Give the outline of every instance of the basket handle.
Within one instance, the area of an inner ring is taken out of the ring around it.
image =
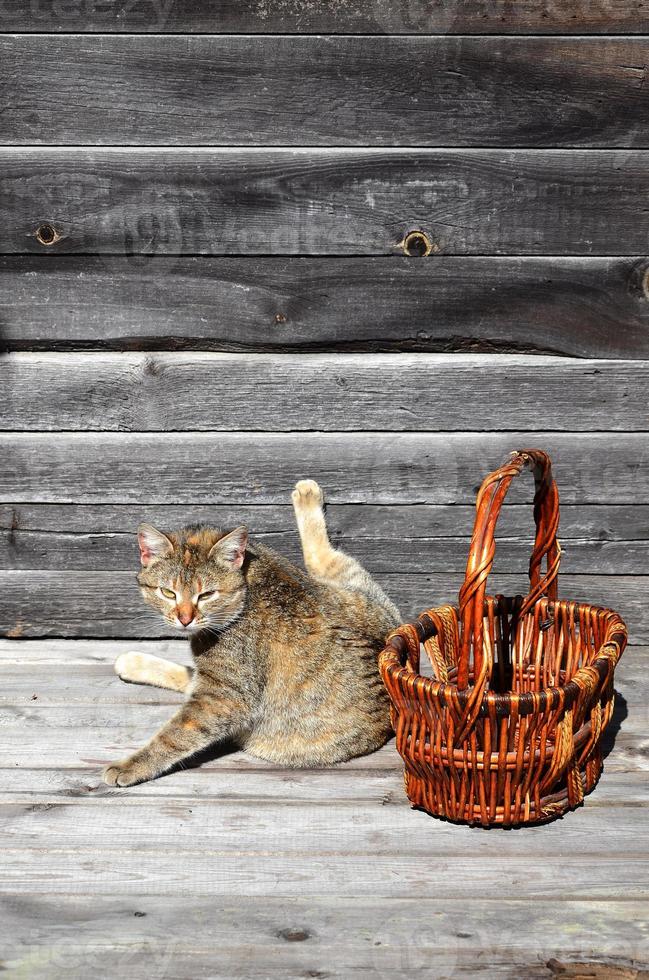
[[[491,571],[495,552],[495,528],[505,496],[514,477],[519,475],[525,467],[532,470],[535,481],[534,516],[536,527],[536,539],[529,566],[530,589],[518,611],[517,616],[525,614],[542,595],[557,600],[557,580],[561,551],[557,538],[559,519],[559,501],[558,490],[552,474],[550,457],[541,450],[532,449],[514,452],[510,461],[487,476],[483,482],[476,501],[476,518],[471,542],[464,583],[459,594],[459,608],[461,624],[461,640],[458,661],[457,687],[462,690],[469,686],[472,654],[474,687],[483,689],[474,693],[478,704],[490,680],[493,663],[493,652],[490,644],[485,645],[483,620],[487,578]],[[542,558],[546,558],[546,571],[542,576],[541,569]]]

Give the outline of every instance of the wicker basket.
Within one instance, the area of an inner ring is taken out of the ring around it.
[[[602,769],[601,738],[613,711],[613,671],[626,643],[626,626],[612,610],[557,599],[559,501],[548,455],[536,449],[513,453],[511,461],[485,478],[479,493],[465,581],[459,594],[459,609],[449,606],[428,610],[414,623],[401,626],[389,636],[380,658],[381,673],[390,696],[397,748],[405,762],[405,790],[412,803],[434,815],[469,824],[508,826],[544,822],[578,806],[596,784]],[[495,552],[494,530],[510,482],[527,466],[533,471],[536,484],[534,507],[536,538],[530,564],[530,589],[526,598],[484,595]],[[433,666],[434,679],[419,674],[420,646],[422,642]]]

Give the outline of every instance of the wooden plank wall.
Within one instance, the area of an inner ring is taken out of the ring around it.
[[[246,523],[264,540],[298,557],[288,492],[298,477],[315,476],[327,490],[333,538],[363,560],[409,615],[454,596],[462,578],[476,486],[514,448],[533,444],[551,450],[563,498],[564,596],[615,604],[630,622],[632,643],[648,642],[649,462],[647,391],[649,376],[649,109],[646,93],[649,15],[646,4],[479,0],[464,2],[257,0],[85,3],[0,4],[0,345],[0,532],[0,631],[6,637],[137,637],[141,634],[134,531],[141,519],[169,527],[193,519]],[[494,587],[518,592],[524,584],[532,520],[528,486],[517,488],[503,521]]]

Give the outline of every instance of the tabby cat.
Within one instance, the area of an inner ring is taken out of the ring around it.
[[[268,548],[249,541],[245,526],[226,534],[203,524],[165,535],[150,525],[141,525],[138,532],[142,569],[137,577],[143,597],[168,623],[189,634],[195,667],[191,669],[149,655],[128,653],[119,657],[114,667],[121,680],[185,692],[186,700],[169,722],[139,751],[104,768],[105,783],[123,787],[153,779],[215,742],[230,740],[259,758],[288,766],[317,768],[377,750],[390,736],[389,703],[378,672],[377,654],[387,633],[401,621],[397,609],[357,561],[332,547],[326,529],[321,490],[317,483],[307,480],[297,483],[292,498],[308,575]]]

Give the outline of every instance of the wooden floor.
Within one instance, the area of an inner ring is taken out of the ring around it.
[[[619,697],[603,782],[580,811],[546,827],[514,831],[470,829],[448,825],[410,809],[402,791],[401,764],[392,744],[373,756],[328,771],[282,771],[237,752],[130,790],[110,790],[99,781],[100,765],[138,746],[170,712],[176,696],[121,683],[111,672],[112,660],[127,645],[113,641],[0,642],[2,685],[0,700],[2,866],[0,870],[0,970],[5,978],[63,977],[176,978],[398,978],[599,976],[633,978],[649,972],[649,648],[628,648],[619,670]],[[185,660],[183,644],[152,642],[138,645]]]

